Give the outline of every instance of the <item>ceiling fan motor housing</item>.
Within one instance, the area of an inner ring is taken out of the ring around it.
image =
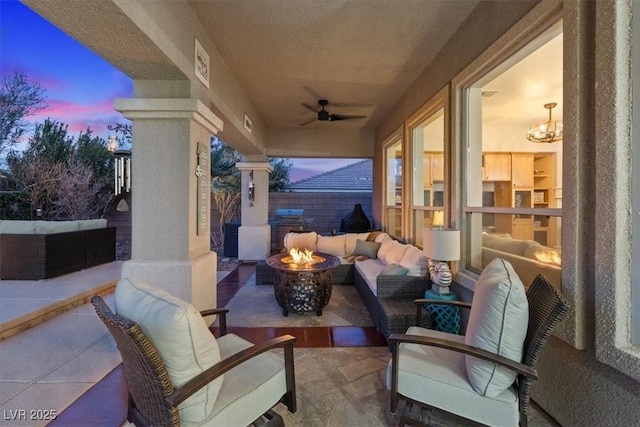
[[[323,109],[322,110],[318,112],[318,120],[321,121],[329,121],[330,119],[330,113],[327,111]]]

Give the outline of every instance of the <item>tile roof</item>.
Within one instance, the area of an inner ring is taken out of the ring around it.
[[[372,191],[372,159],[366,159],[345,166],[300,180],[289,184],[287,188],[289,191],[300,192],[355,192]]]

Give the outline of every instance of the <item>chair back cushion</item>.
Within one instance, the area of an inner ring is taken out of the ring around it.
[[[155,288],[136,278],[122,278],[116,286],[115,299],[115,306],[117,314],[137,322],[157,350],[165,365],[172,383],[176,389],[221,360],[220,351],[216,341],[199,312],[194,306],[173,296],[162,290]],[[213,409],[224,378],[220,377],[206,386],[179,405],[180,417],[183,421],[197,423],[206,419]]]
[[[527,333],[528,319],[528,303],[524,286],[510,263],[497,257],[485,267],[476,285],[465,338],[465,343],[511,359],[521,363],[523,355],[523,344]],[[512,385],[516,378],[516,373],[508,369],[472,356],[466,356],[466,368],[470,383],[477,392],[484,396],[495,397]]]

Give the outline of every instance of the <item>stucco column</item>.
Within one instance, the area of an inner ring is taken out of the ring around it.
[[[122,277],[138,277],[184,300],[192,302],[199,309],[216,307],[217,258],[216,253],[210,250],[210,137],[222,129],[222,122],[200,100],[184,98],[170,99],[137,98],[115,100],[115,109],[133,121],[132,178],[132,259],[123,264]]]
[[[264,260],[269,256],[271,247],[271,230],[268,221],[269,193],[269,174],[274,170],[268,161],[244,161],[236,164],[237,168],[241,171],[241,225],[238,230],[238,259],[242,261],[249,261]]]

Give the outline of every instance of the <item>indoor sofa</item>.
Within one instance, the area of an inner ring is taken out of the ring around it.
[[[26,221],[4,220],[0,221],[0,279],[27,280],[39,280],[58,276],[113,261],[115,256],[116,227],[107,227],[106,219],[96,219],[92,220],[64,221]]]
[[[524,240],[514,239],[508,234],[483,234],[482,239],[482,256],[483,268],[496,258],[501,258],[507,260],[514,268],[522,280],[527,286],[531,283],[539,273],[543,274],[553,285],[559,291],[561,291],[561,253],[559,249],[551,248],[532,240]]]
[[[427,272],[428,260],[420,249],[412,245],[402,243],[381,232],[348,233],[331,236],[323,236],[311,231],[304,233],[289,233],[284,236],[284,250],[288,251],[293,248],[304,249],[336,256],[341,260],[341,265],[332,271],[332,283],[337,284],[354,284],[377,329],[387,338],[391,333],[403,333],[410,326],[415,325],[416,315],[415,299],[424,297],[424,293],[430,286]],[[256,268],[256,284],[273,284],[274,270],[261,261]],[[430,317],[426,315],[422,326],[430,327]]]

